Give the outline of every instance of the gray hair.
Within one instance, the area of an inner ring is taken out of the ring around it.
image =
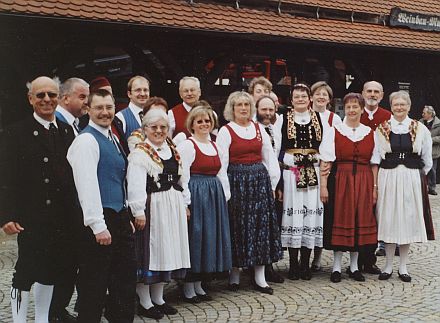
[[[195,82],[197,86],[197,87],[200,91],[201,87],[200,89],[200,83],[199,79],[193,76],[184,76],[179,82],[179,91],[180,91],[183,85],[183,82],[187,80],[190,80]]]
[[[365,91],[367,86],[371,84],[371,85],[374,84],[378,86],[381,92],[383,92],[383,85],[380,83],[376,81],[368,81],[364,83],[363,90]]]
[[[426,105],[425,104],[424,109],[428,110],[426,111],[431,114],[433,118],[436,116],[436,113],[434,108],[432,107],[434,106]]]
[[[409,107],[411,107],[411,100],[408,92],[401,90],[399,91],[397,91],[390,94],[389,99],[390,104],[392,107],[392,103],[394,99],[400,98],[404,100],[405,100]]]
[[[166,121],[166,124],[169,125],[169,121],[167,113],[166,113],[161,109],[150,109],[144,116],[142,120],[142,127],[144,127],[156,122],[160,120],[162,120]]]
[[[88,88],[89,86],[89,84],[87,82],[80,78],[72,77],[63,82],[60,87],[60,92],[59,97],[62,98],[63,96],[70,95],[73,91],[76,84],[79,84],[83,86]]]
[[[28,95],[31,94],[32,94],[32,83],[40,77],[38,77],[32,81],[26,83],[26,86],[28,90]],[[60,83],[61,85],[60,79],[56,76],[50,79],[52,79],[52,80],[55,84],[57,87],[59,91],[60,88]]]
[[[256,114],[256,110],[253,98],[252,97],[249,93],[242,91],[236,91],[232,93],[231,93],[228,98],[224,110],[224,116],[227,121],[233,121],[235,120],[234,111],[234,106],[236,105],[237,101],[243,98],[249,102],[251,108],[250,111],[250,118]]]

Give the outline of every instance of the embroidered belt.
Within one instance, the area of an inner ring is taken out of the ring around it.
[[[296,179],[296,187],[299,189],[316,186],[318,185],[318,178],[315,169],[314,164],[318,162],[316,155],[317,151],[314,149],[290,149],[286,152],[293,155],[295,160],[295,166],[289,166],[285,164],[280,162],[280,166],[282,169],[289,170],[293,172]],[[311,151],[311,153],[302,154],[303,151]],[[292,151],[301,151],[300,153]]]
[[[293,155],[297,154],[306,155],[312,154],[316,154],[319,152],[315,149],[311,148],[297,148],[293,149],[288,149],[284,152]]]

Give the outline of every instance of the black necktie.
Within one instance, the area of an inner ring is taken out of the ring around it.
[[[51,122],[49,125],[49,132],[51,139],[50,139],[52,142],[52,146],[55,152],[56,150],[56,139],[57,129],[54,123]]]
[[[110,130],[108,130],[108,137],[111,142],[115,145],[116,149],[120,152],[120,150],[118,146],[118,145],[113,137],[112,131]]]
[[[77,133],[78,135],[80,131],[80,130],[77,123],[77,120],[74,120],[73,125],[73,126],[75,129]]]
[[[271,144],[274,149],[275,146],[274,137],[272,132],[272,128],[271,130],[270,126],[265,126],[265,130],[270,137],[271,139]]]
[[[145,112],[141,111],[140,110],[139,115],[141,122],[142,125],[142,121],[144,114],[144,113]]]

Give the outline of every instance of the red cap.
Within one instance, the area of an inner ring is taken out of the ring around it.
[[[90,82],[90,91],[91,93],[105,86],[111,86],[111,85],[107,78],[103,76],[98,76]]]

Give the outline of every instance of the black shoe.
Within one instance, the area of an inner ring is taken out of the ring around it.
[[[386,254],[385,249],[378,249],[375,254],[377,256],[386,256]]]
[[[240,286],[240,285],[236,283],[231,283],[233,284],[228,284],[228,288],[230,291],[237,292],[239,290]]]
[[[300,272],[300,278],[303,280],[311,280],[312,276],[312,274],[310,268],[303,270]]]
[[[73,323],[77,322],[77,317],[71,314],[66,310],[61,313],[57,315],[52,316],[49,318],[49,322],[52,323]]]
[[[288,274],[288,279],[293,280],[299,280],[300,278],[300,272],[299,267],[293,267],[291,264]]]
[[[184,296],[184,294],[182,298],[184,302],[185,300],[185,302],[194,304],[201,303],[201,299],[197,296],[194,296],[190,298],[186,298],[188,297]]]
[[[203,302],[212,301],[213,299],[212,297],[207,294],[196,294],[199,299]]]
[[[381,274],[381,270],[375,265],[368,266],[364,265],[364,269],[363,271],[367,273],[377,275]]]
[[[138,315],[154,319],[158,320],[164,317],[164,313],[159,310],[160,309],[155,306],[153,306],[148,309],[145,309],[143,306],[139,305],[138,310]]]
[[[408,274],[400,274],[398,271],[398,277],[404,282],[411,282],[412,279],[410,275]]]
[[[438,195],[438,194],[435,190],[431,189],[429,189],[428,192],[429,195]]]
[[[165,303],[161,305],[156,304],[153,302],[154,307],[155,307],[160,310],[163,314],[168,315],[174,315],[178,313],[178,310],[175,308],[166,303]]]
[[[379,280],[388,280],[392,275],[392,273],[381,272],[383,273],[379,274]]]
[[[284,282],[284,278],[271,267],[271,265],[267,265],[266,267],[265,274],[266,281],[276,283],[282,283]]]
[[[259,292],[272,295],[273,294],[273,290],[270,286],[262,287],[255,283],[254,285],[254,289]]]
[[[314,272],[318,272],[322,270],[322,267],[315,264],[312,264],[311,267],[311,271]]]
[[[339,271],[336,271],[332,272],[332,273],[330,277],[330,281],[334,283],[339,283],[341,280],[341,273]]]
[[[353,272],[351,272],[350,269],[348,273],[350,278],[352,278],[357,281],[365,281],[365,278],[359,270],[357,270]]]

